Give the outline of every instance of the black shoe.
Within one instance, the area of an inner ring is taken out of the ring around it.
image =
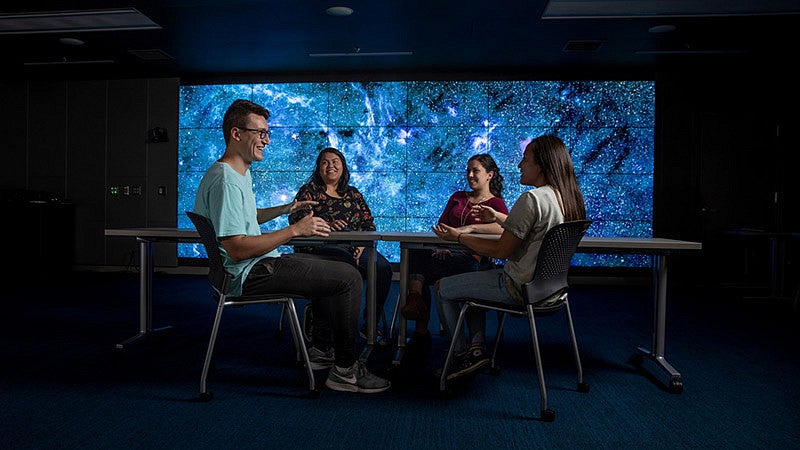
[[[481,345],[474,345],[461,353],[454,355],[449,372],[447,376],[447,380],[451,380],[456,378],[461,377],[474,373],[490,363],[490,359]],[[437,373],[441,376],[441,368]]]

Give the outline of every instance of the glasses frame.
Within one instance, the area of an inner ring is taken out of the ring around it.
[[[237,128],[241,130],[250,131],[259,133],[259,138],[263,140],[271,136],[272,130],[264,129],[255,129],[243,127],[238,127],[238,126],[234,128]]]

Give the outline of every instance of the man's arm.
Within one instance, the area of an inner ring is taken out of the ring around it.
[[[282,205],[265,208],[257,208],[257,220],[259,224],[262,224],[280,216],[284,214],[288,214],[291,203]]]
[[[231,258],[235,261],[258,257],[263,255],[285,244],[294,237],[303,236],[320,236],[327,237],[331,231],[329,225],[322,219],[309,214],[298,222],[276,231],[255,236],[237,235],[220,238],[220,243]]]
[[[308,209],[317,204],[319,202],[313,201],[301,201],[293,200],[291,203],[267,208],[257,208],[257,220],[259,224],[265,223],[282,215],[291,213],[297,210]]]

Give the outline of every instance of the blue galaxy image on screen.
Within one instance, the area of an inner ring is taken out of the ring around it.
[[[196,189],[206,169],[225,152],[221,125],[225,110],[236,98],[248,99],[266,107],[271,115],[268,124],[272,132],[264,160],[251,166],[258,208],[288,203],[312,173],[318,152],[327,147],[337,147],[345,156],[351,172],[351,183],[363,193],[380,231],[431,231],[452,192],[469,189],[465,176],[468,157],[487,152],[495,159],[505,180],[503,197],[509,208],[527,187],[520,185],[518,165],[525,145],[535,137],[547,133],[559,136],[569,148],[586,204],[587,218],[594,221],[586,236],[629,237],[652,237],[655,104],[654,81],[390,81],[386,82],[334,82],[182,85],[179,96],[178,227],[193,227],[184,212],[193,210]],[[575,255],[572,265],[608,267],[649,267],[649,260],[643,255]],[[178,244],[178,258],[205,258],[201,244]],[[399,243],[378,242],[378,250],[392,262],[399,262]],[[289,225],[286,215],[262,225],[262,230],[269,231]],[[291,253],[289,245],[280,250]]]

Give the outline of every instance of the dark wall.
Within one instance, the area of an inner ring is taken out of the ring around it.
[[[797,207],[800,202],[797,185],[791,182],[792,168],[789,162],[798,159],[798,84],[783,71],[762,70],[758,75],[727,69],[717,71],[660,73],[657,78],[656,119],[656,173],[654,199],[655,210],[654,225],[656,236],[702,241],[704,249],[700,257],[679,258],[678,269],[710,285],[763,282],[769,275],[772,248],[767,236],[742,238],[730,232],[743,229],[776,232],[799,231]],[[795,289],[798,276],[796,242],[785,241],[784,253],[778,256],[785,275],[782,288]]]
[[[122,265],[139,263],[136,243],[124,238],[104,238],[104,227],[176,226],[178,78],[98,81],[42,81],[0,82],[0,93],[5,102],[0,122],[6,141],[7,169],[0,188],[46,190],[75,203],[75,265]],[[656,78],[656,158],[654,231],[656,236],[701,241],[705,248],[701,256],[678,257],[675,275],[701,273],[709,280],[723,279],[733,271],[742,271],[743,240],[731,239],[725,231],[744,227],[764,230],[797,231],[797,190],[789,180],[789,162],[797,152],[798,88],[789,77],[767,71],[756,77],[728,70],[698,72],[689,69],[659,73]],[[167,129],[169,142],[147,143],[148,131],[156,126]],[[172,247],[157,251],[159,266],[177,265]],[[794,271],[792,248],[788,248],[788,271]],[[167,189],[164,197],[157,194],[159,185]],[[112,185],[120,189],[117,195],[110,194]],[[128,195],[123,192],[125,185],[132,189]],[[141,186],[140,195],[132,190]]]
[[[45,191],[74,207],[74,231],[63,238],[70,239],[74,247],[73,265],[138,265],[138,245],[135,240],[122,238],[105,238],[103,229],[113,227],[176,226],[177,166],[178,78],[97,81],[0,81],[0,97],[5,102],[0,111],[0,129],[6,138],[6,167],[0,189]],[[163,244],[165,251],[157,251],[157,265],[174,266],[178,264],[173,244]],[[148,131],[156,126],[168,130],[168,142],[148,142]],[[45,215],[40,220],[50,227],[50,233],[58,233],[65,228],[56,217],[49,218]],[[165,195],[158,195],[158,186],[165,186]]]

